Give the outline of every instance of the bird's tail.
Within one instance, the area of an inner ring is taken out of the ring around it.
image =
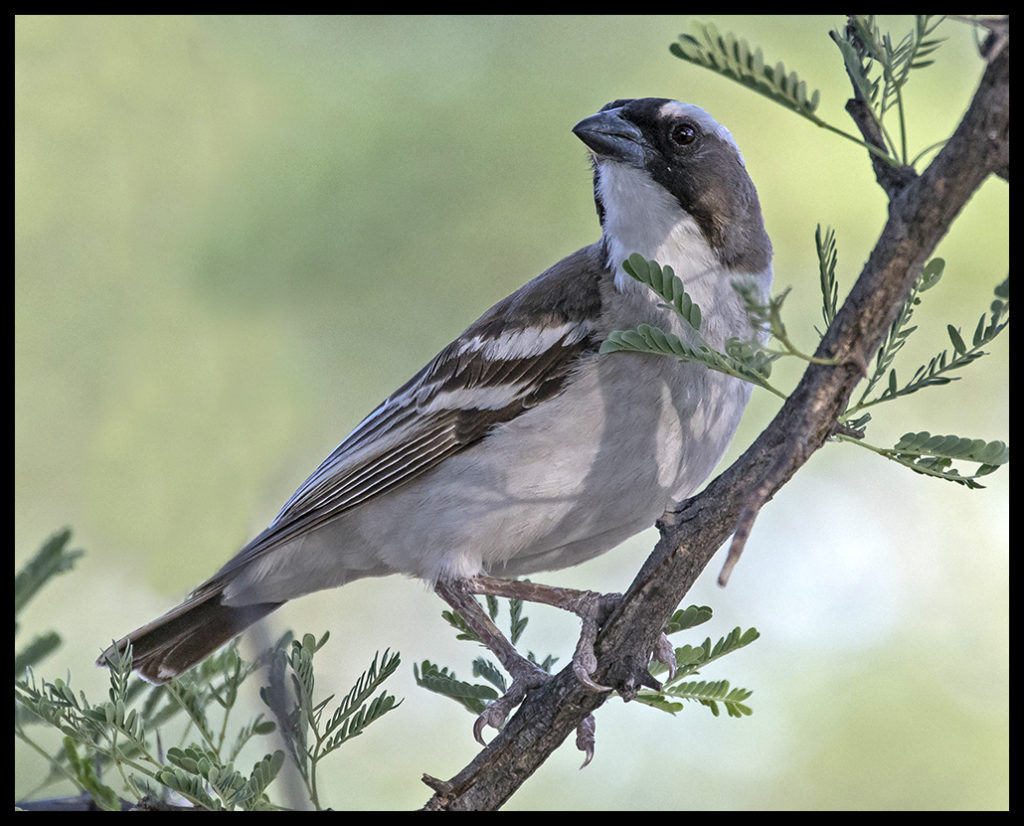
[[[235,607],[222,604],[222,591],[218,588],[198,592],[174,609],[123,638],[103,652],[96,663],[103,667],[125,650],[127,642],[131,642],[133,655],[132,669],[149,682],[160,684],[169,681],[193,666],[248,627],[280,606],[283,602],[269,602]]]

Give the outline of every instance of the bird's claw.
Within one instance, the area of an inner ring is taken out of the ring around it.
[[[473,734],[478,743],[486,745],[483,735],[484,728],[489,726],[499,731],[504,725],[509,715],[525,698],[529,690],[538,687],[548,680],[551,676],[533,666],[533,670],[514,677],[511,685],[504,694],[489,705],[477,718],[473,726]]]
[[[549,675],[521,656],[496,628],[472,598],[471,593],[510,597],[548,604],[570,611],[581,618],[582,629],[572,660],[572,670],[577,680],[589,691],[596,693],[612,691],[611,687],[598,683],[591,675],[597,670],[598,662],[594,648],[599,630],[621,598],[619,594],[602,594],[541,586],[529,582],[507,581],[484,576],[478,576],[468,580],[453,582],[439,582],[435,587],[439,594],[466,619],[513,678],[509,689],[478,716],[473,726],[473,737],[484,746],[483,731],[487,726],[501,730],[512,711],[523,702],[528,692],[550,679]],[[585,753],[584,768],[593,759],[595,744],[595,722],[591,714],[577,728],[577,747]]]
[[[599,693],[614,690],[610,687],[597,683],[591,676],[592,667],[589,671],[585,666],[574,659],[573,666],[573,672],[581,684],[590,691],[595,693]]]
[[[597,667],[597,658],[594,648],[600,625],[610,606],[610,601],[617,600],[619,595],[602,595],[591,592],[584,592],[578,605],[573,609],[582,620],[581,632],[573,658],[573,672],[582,685],[595,694],[613,690],[612,688],[596,682],[591,676]]]
[[[587,766],[593,758],[595,751],[595,736],[596,722],[593,714],[589,714],[578,726],[577,729],[576,744],[577,748],[585,754],[585,758],[580,767],[581,770]]]
[[[675,676],[677,664],[676,656],[674,647],[666,634],[661,633],[652,653],[652,658],[657,662],[664,664],[668,669],[670,681]]]

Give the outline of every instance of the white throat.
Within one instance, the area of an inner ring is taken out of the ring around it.
[[[608,267],[615,272],[614,283],[617,291],[646,299],[656,305],[660,300],[648,288],[625,273],[621,264],[634,252],[671,267],[695,302],[705,311],[705,337],[716,346],[723,346],[726,337],[734,335],[744,338],[749,334],[749,325],[741,300],[733,289],[733,282],[740,277],[748,278],[759,287],[765,300],[773,276],[770,264],[763,272],[742,275],[728,271],[706,241],[695,219],[681,207],[678,201],[645,172],[621,163],[604,162],[599,169],[598,189],[604,209],[604,234],[608,255]]]
[[[622,270],[622,262],[634,253],[670,266],[689,288],[720,267],[718,259],[705,240],[695,220],[683,210],[677,200],[641,170],[616,162],[604,162],[600,168],[598,188],[604,209],[604,233],[609,254],[608,266],[615,271],[615,287],[622,292],[642,287]]]

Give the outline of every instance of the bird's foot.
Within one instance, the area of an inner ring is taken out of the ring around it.
[[[596,693],[613,690],[595,681],[592,676],[597,667],[597,659],[594,648],[599,630],[621,598],[620,594],[601,594],[596,592],[549,586],[527,581],[509,580],[480,575],[467,580],[465,586],[472,593],[511,598],[550,605],[575,614],[581,619],[581,632],[572,660],[573,671],[583,686]]]
[[[669,676],[670,681],[675,676],[677,665],[677,661],[674,647],[668,637],[665,633],[661,633],[659,639],[652,652],[652,659],[664,665],[668,668]]]
[[[621,594],[601,594],[589,591],[576,592],[567,605],[563,606],[581,618],[581,631],[573,657],[573,671],[577,678],[586,688],[596,693],[613,690],[612,688],[597,683],[592,676],[597,667],[597,657],[594,649],[598,633],[601,626],[621,597]]]
[[[511,685],[503,695],[488,706],[477,718],[473,726],[473,737],[482,745],[486,745],[483,734],[485,728],[490,727],[500,730],[513,710],[522,703],[529,691],[545,684],[552,677],[528,661],[523,659],[525,666],[519,675],[514,677]],[[584,768],[592,761],[595,751],[595,737],[596,721],[591,713],[577,726],[576,746],[585,756],[580,768]]]
[[[596,692],[612,690],[595,682],[591,676],[597,665],[594,644],[600,626],[620,596],[551,588],[530,583],[487,578],[439,583],[434,587],[439,595],[455,609],[477,633],[481,640],[497,657],[512,678],[512,683],[504,694],[492,703],[477,717],[473,727],[474,738],[483,745],[483,732],[486,727],[501,729],[511,712],[524,700],[528,692],[545,684],[551,677],[534,663],[519,654],[472,597],[473,593],[507,596],[555,605],[571,611],[581,617],[583,629],[573,660],[573,672],[584,686]],[[584,767],[593,759],[595,740],[595,721],[591,714],[578,725],[576,741],[577,747],[585,753]],[[512,593],[524,585],[530,594]],[[487,589],[488,584],[496,591]]]
[[[474,738],[482,745],[486,745],[482,735],[484,728],[489,727],[501,730],[512,711],[521,704],[530,690],[540,687],[550,679],[549,675],[529,661],[521,658],[519,666],[514,667],[515,673],[511,684],[505,693],[489,705],[477,718],[473,727]]]

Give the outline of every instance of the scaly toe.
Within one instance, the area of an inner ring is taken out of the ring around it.
[[[489,726],[495,729],[501,729],[511,713],[525,698],[528,691],[545,683],[551,677],[539,669],[535,668],[532,672],[514,678],[508,690],[500,697],[489,705],[478,717],[474,723],[473,730],[474,738],[482,745],[486,745],[483,735],[484,728]]]
[[[576,744],[577,748],[585,754],[585,759],[580,768],[581,770],[587,766],[593,758],[595,750],[595,736],[596,722],[594,717],[591,713],[578,725],[577,729]]]
[[[662,633],[653,651],[652,656],[654,660],[667,666],[670,680],[675,676],[677,664],[675,650],[671,642],[666,635]]]
[[[592,692],[599,693],[614,690],[610,687],[602,685],[594,681],[586,667],[578,662],[574,661],[573,666],[573,672],[582,685]]]

